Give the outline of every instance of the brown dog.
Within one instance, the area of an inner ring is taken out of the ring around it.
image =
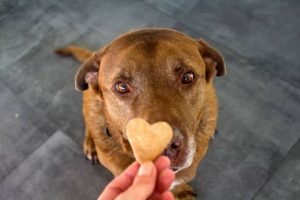
[[[75,80],[76,89],[83,91],[83,112],[86,125],[84,147],[85,154],[94,161],[95,157],[116,176],[122,172],[127,166],[135,160],[130,146],[124,135],[126,125],[129,120],[136,117],[140,117],[151,123],[159,121],[166,121],[173,127],[174,135],[172,142],[163,153],[170,158],[172,168],[176,173],[176,179],[173,185],[173,193],[177,199],[195,199],[192,188],[186,184],[196,175],[196,169],[206,153],[210,140],[215,131],[217,119],[217,100],[212,80],[214,76],[222,76],[226,73],[223,59],[219,52],[202,40],[196,41],[184,34],[170,29],[143,29],[124,34],[105,47],[95,53],[79,47],[69,46],[55,51],[61,55],[72,55],[84,63],[78,71]]]

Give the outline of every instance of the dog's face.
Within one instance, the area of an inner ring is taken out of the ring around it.
[[[198,131],[201,120],[202,110],[204,105],[206,88],[214,75],[223,75],[225,72],[223,60],[219,53],[207,45],[202,41],[198,42],[183,34],[170,30],[147,29],[134,32],[124,35],[114,41],[99,53],[93,55],[91,59],[84,64],[81,71],[79,70],[77,82],[78,89],[84,82],[94,89],[103,105],[103,110],[108,129],[113,137],[117,140],[124,150],[124,151],[133,156],[131,149],[125,135],[125,128],[129,120],[136,117],[140,117],[151,123],[159,121],[167,121],[173,128],[174,135],[171,142],[163,153],[170,158],[172,170],[177,171],[189,167],[192,163],[196,146],[195,141],[195,135]],[[84,77],[83,81],[79,77]]]

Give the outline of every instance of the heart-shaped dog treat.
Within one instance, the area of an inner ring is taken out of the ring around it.
[[[151,125],[144,120],[140,118],[135,118],[130,120],[126,128],[126,134],[136,159],[139,163],[143,163],[147,161],[151,161],[158,157],[170,142],[173,136],[172,129],[168,123],[164,122],[158,122]]]

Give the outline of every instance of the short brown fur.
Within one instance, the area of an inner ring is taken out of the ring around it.
[[[210,141],[215,131],[217,120],[217,99],[212,80],[214,76],[225,76],[225,67],[223,59],[219,52],[202,40],[196,41],[184,34],[170,29],[142,29],[125,34],[116,39],[110,44],[95,53],[78,47],[67,47],[57,50],[57,53],[64,55],[73,55],[81,61],[87,59],[78,71],[75,82],[77,89],[83,91],[83,113],[86,127],[84,145],[84,151],[91,160],[96,155],[99,161],[116,176],[122,172],[134,159],[129,143],[123,136],[125,127],[130,118],[141,117],[151,123],[163,120],[182,131],[184,138],[194,137],[196,146],[192,164],[176,174],[176,179],[180,180],[180,184],[173,188],[173,192],[177,199],[196,199],[192,189],[187,183],[195,176],[198,165],[206,153]],[[195,82],[191,85],[182,85],[178,79],[178,74],[187,69],[192,70],[197,74]],[[124,81],[133,87],[130,94],[124,96],[117,93],[114,89],[114,83],[119,80]],[[105,131],[107,127],[109,132]]]

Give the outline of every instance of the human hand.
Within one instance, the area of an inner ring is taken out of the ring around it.
[[[169,189],[175,177],[174,173],[170,168],[170,163],[169,159],[165,156],[160,156],[154,163],[149,161],[141,165],[141,166],[136,162],[129,166],[125,171],[110,182],[99,197],[98,200],[110,200],[114,199],[119,200],[147,200],[145,199],[154,200],[174,200],[173,196]]]

